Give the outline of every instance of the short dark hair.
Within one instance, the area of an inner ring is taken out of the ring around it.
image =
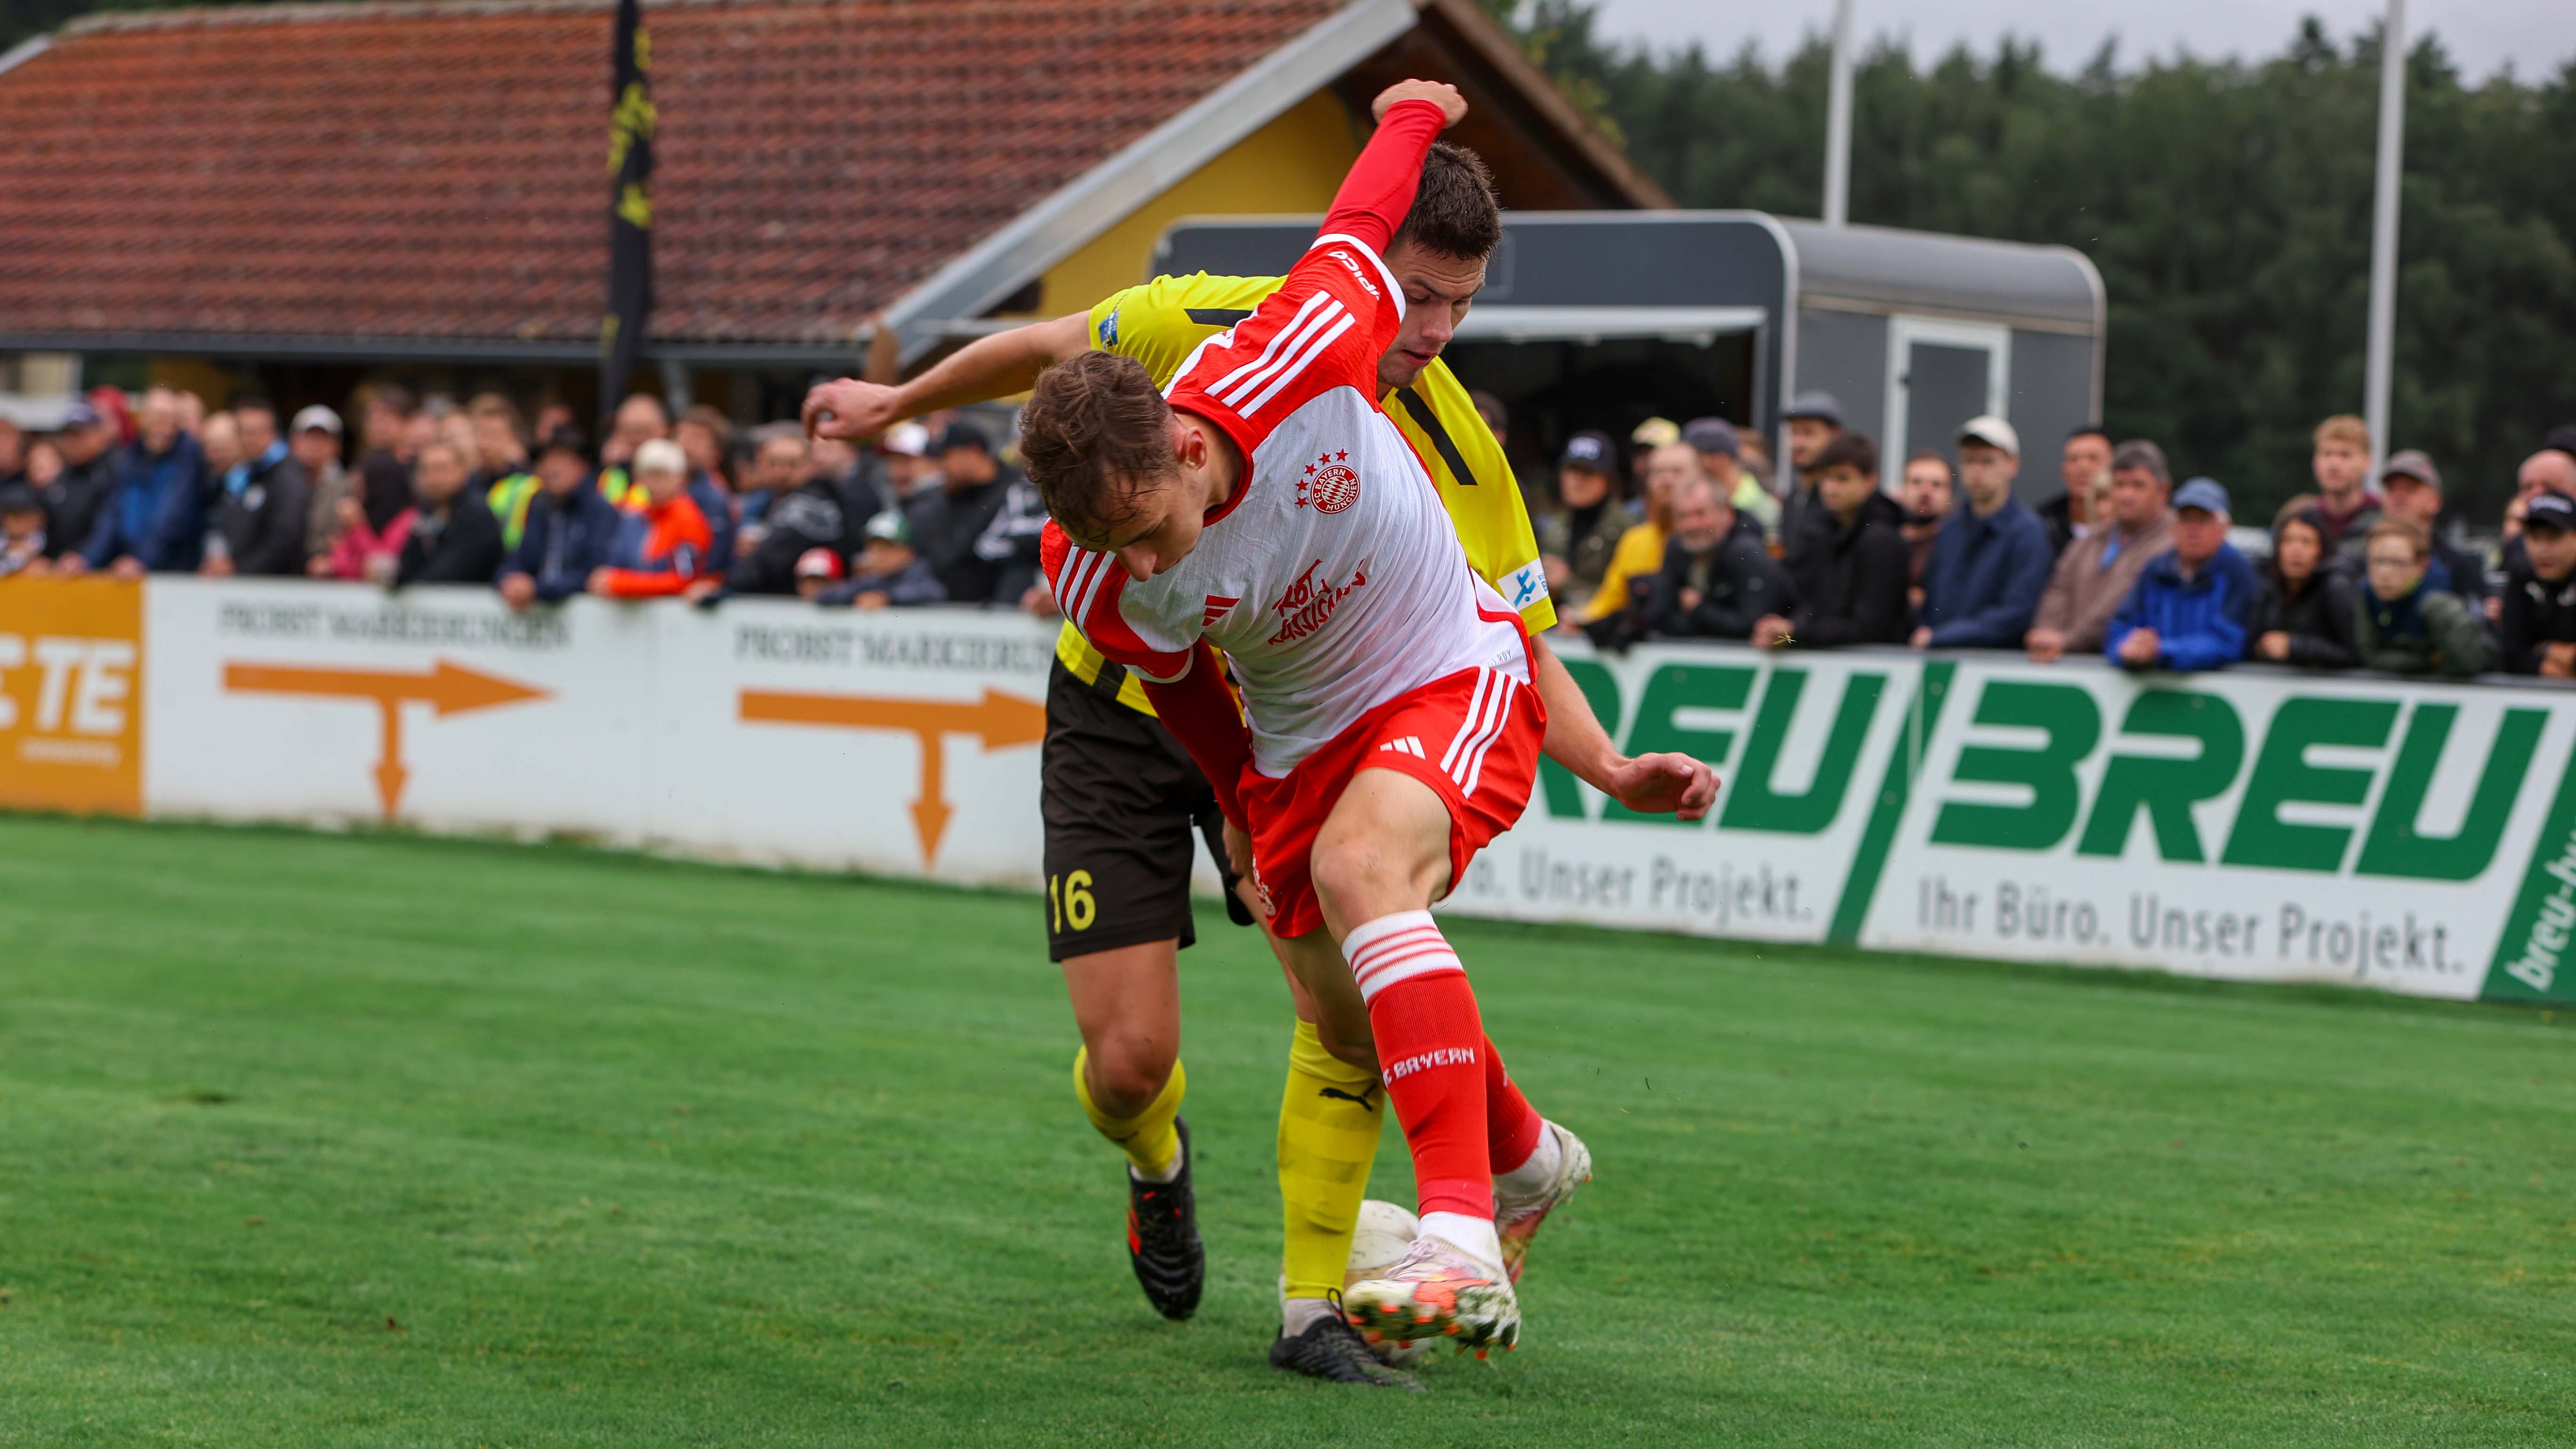
[[[2089,436],[2101,438],[2107,446],[2115,441],[2103,426],[2095,423],[2087,423],[2071,429],[2067,435],[2066,441],[2071,442],[2077,439]]]
[[[1873,440],[1867,434],[1846,430],[1837,433],[1820,451],[1803,472],[1813,477],[1837,466],[1850,466],[1865,477],[1876,477],[1879,470],[1878,450]]]
[[[2144,469],[2166,485],[2171,485],[2171,472],[2164,453],[2158,445],[2147,439],[2134,439],[2116,445],[2112,465],[2114,471]]]
[[[1473,151],[1450,143],[1436,143],[1427,155],[1414,201],[1390,243],[1390,247],[1410,242],[1439,255],[1480,261],[1490,257],[1500,243],[1502,230],[1493,178],[1486,164]]]
[[[370,397],[370,404],[383,407],[399,416],[409,419],[417,410],[417,402],[410,391],[398,384],[386,383],[375,387]]]
[[[257,412],[266,414],[273,428],[280,420],[278,408],[266,398],[258,395],[250,395],[232,402],[230,410],[237,415],[247,412]]]
[[[1171,409],[1144,366],[1133,358],[1101,351],[1087,351],[1043,370],[1022,413],[1020,450],[1023,466],[1053,518],[1076,527],[1112,527],[1134,513],[1131,495],[1135,485],[1172,476],[1179,469],[1168,432]]]
[[[699,404],[689,407],[675,425],[693,424],[705,430],[715,440],[719,454],[729,450],[733,436],[733,428],[730,418],[722,411],[706,404]]]

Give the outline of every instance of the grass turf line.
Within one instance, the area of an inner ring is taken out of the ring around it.
[[[1197,1321],[1172,1327],[1147,1310],[1123,1262],[1118,1159],[1086,1130],[1064,1082],[1075,1039],[1031,898],[450,841],[0,817],[0,1441],[56,1445],[761,1444],[2536,1444],[2568,1442],[2576,1378],[2576,1034],[2537,1015],[2326,994],[1475,923],[1454,930],[1516,1079],[1593,1145],[1601,1177],[1541,1238],[1524,1291],[1528,1347],[1486,1365],[1439,1358],[1421,1399],[1337,1391],[1267,1370],[1277,1232],[1270,1143],[1287,1033],[1284,990],[1257,939],[1210,914],[1184,964],[1186,1046],[1212,1282]],[[1410,1177],[1390,1127],[1373,1192],[1405,1201]]]

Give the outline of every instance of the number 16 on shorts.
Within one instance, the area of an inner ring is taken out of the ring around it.
[[[1053,930],[1060,933],[1068,929],[1078,932],[1089,929],[1096,918],[1096,904],[1091,891],[1092,875],[1086,870],[1073,870],[1060,876],[1049,875],[1047,887]]]

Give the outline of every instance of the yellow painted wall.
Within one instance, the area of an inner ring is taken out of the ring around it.
[[[1104,296],[1143,280],[1156,238],[1177,218],[1206,214],[1323,213],[1359,150],[1341,103],[1330,92],[1320,92],[1299,103],[1151,201],[1045,273],[1038,312],[1003,315],[1052,317],[1087,308]]]

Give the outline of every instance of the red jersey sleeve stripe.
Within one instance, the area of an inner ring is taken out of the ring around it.
[[[1330,294],[1319,291],[1308,296],[1286,325],[1273,334],[1259,354],[1208,386],[1205,390],[1212,395],[1222,395],[1231,387],[1268,364],[1289,344],[1289,339],[1319,307],[1337,304]],[[1231,347],[1233,336],[1231,328],[1223,337],[1226,346]],[[1186,376],[1189,369],[1185,366],[1180,376]]]
[[[1239,368],[1207,392],[1220,401],[1239,406],[1244,398],[1289,366],[1316,334],[1347,314],[1347,309],[1327,292],[1315,292],[1288,326],[1273,337],[1254,367]]]
[[[1295,380],[1316,358],[1356,325],[1356,318],[1336,306],[1337,321],[1312,342],[1272,381],[1239,410],[1241,415],[1248,418]]]

